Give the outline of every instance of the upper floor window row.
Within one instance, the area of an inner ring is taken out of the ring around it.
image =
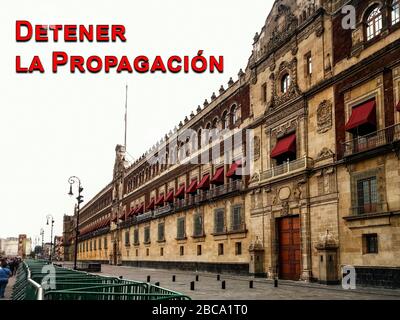
[[[366,36],[368,42],[381,34],[383,28],[384,20],[384,13],[383,8],[379,5],[374,5],[371,9],[366,15],[364,23],[366,27]],[[391,6],[391,25],[394,25],[400,22],[400,0],[393,0]]]

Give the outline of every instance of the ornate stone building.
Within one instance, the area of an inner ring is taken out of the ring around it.
[[[207,101],[133,164],[126,164],[124,146],[117,146],[113,180],[81,210],[79,259],[127,265],[248,273],[266,277],[331,283],[341,279],[341,266],[350,265],[356,267],[358,283],[399,286],[397,276],[400,272],[400,39],[400,14],[399,1],[347,1],[331,0],[319,1],[281,0],[275,2],[263,28],[254,37],[253,51],[245,71],[240,70],[237,82],[230,80],[227,89],[223,87]],[[213,129],[222,130],[223,134],[213,137]],[[344,4],[352,7],[343,13]]]

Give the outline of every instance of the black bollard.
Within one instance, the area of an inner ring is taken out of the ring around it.
[[[156,282],[155,285],[156,286],[160,287],[158,286],[160,286],[160,282]]]
[[[274,282],[274,287],[277,288],[278,286],[278,279],[275,279]]]
[[[253,287],[253,281],[251,281],[253,280],[249,281],[249,288],[252,289]]]
[[[220,281],[220,275],[217,275],[217,281]]]
[[[226,289],[226,282],[224,281],[222,281],[222,289]]]
[[[195,283],[193,280],[190,284],[190,290],[193,291],[195,290]]]
[[[147,277],[147,280],[148,284],[151,280],[150,281],[151,278],[149,274]]]
[[[199,275],[196,275],[196,282],[200,281],[199,280]]]
[[[172,282],[175,282],[176,280],[176,276],[174,274],[172,277]]]

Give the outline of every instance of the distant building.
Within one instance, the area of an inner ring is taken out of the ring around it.
[[[5,239],[1,239],[1,244],[0,253],[5,256],[17,256],[18,254],[18,238],[13,237],[9,237]]]
[[[32,242],[30,238],[27,238],[27,235],[23,234],[20,234],[18,238],[18,256],[24,258],[30,254],[32,250],[31,248],[32,246]]]

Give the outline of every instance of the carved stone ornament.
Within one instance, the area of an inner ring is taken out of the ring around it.
[[[324,133],[328,131],[332,128],[332,102],[329,100],[323,100],[325,101],[321,102],[317,109],[317,130],[319,134]]]
[[[286,216],[289,215],[290,211],[289,213],[289,203],[288,201],[284,201],[283,203],[282,201],[282,216]]]
[[[251,183],[259,182],[260,180],[260,174],[257,172],[255,172],[251,178],[251,182],[250,180]]]
[[[327,159],[333,158],[335,155],[333,151],[331,149],[324,147],[318,154],[316,160],[317,161],[321,161]]]
[[[260,142],[260,138],[259,136],[255,136],[254,139],[253,147],[254,161],[257,161],[260,157],[261,149]]]

